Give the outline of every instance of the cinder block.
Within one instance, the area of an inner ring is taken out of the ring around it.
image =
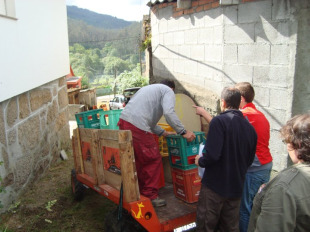
[[[221,44],[222,46],[223,42],[223,34],[224,28],[221,24],[221,26],[215,26],[214,29],[214,36],[213,43],[216,44]]]
[[[186,16],[180,17],[178,18],[177,22],[178,26],[178,30],[180,31],[187,30],[191,29],[192,25],[191,27],[191,23],[190,16],[188,15],[184,15]]]
[[[258,107],[257,105],[257,107],[260,111],[264,113],[264,114],[268,120],[270,124],[270,128],[274,130],[280,130],[283,124],[284,125],[286,121],[286,110],[279,110],[271,108],[263,107]]]
[[[253,43],[254,41],[254,28],[255,24],[243,24],[241,25],[225,25],[224,30],[224,42],[227,43],[233,43],[240,44]]]
[[[214,27],[209,27],[205,28],[202,28],[198,30],[198,44],[211,44],[213,43],[214,33]]]
[[[176,32],[173,34],[174,38],[174,44],[180,45],[184,45],[185,38],[184,33],[183,31],[179,32]]]
[[[164,18],[171,18],[173,15],[173,7],[172,5],[167,7],[166,7],[159,10],[158,13],[158,17],[159,19]]]
[[[264,23],[259,23],[255,25],[255,41],[258,43],[265,43],[267,42],[273,44],[287,44],[291,42],[292,42],[296,43],[297,25],[293,22],[278,22],[274,23],[266,22],[262,22]]]
[[[183,74],[184,72],[184,64],[185,60],[174,60],[174,72]]]
[[[161,19],[159,22],[158,26],[159,30],[159,33],[167,33],[168,31],[168,24],[166,19]]]
[[[217,8],[215,9],[214,9],[206,11],[205,20],[205,26],[208,27],[213,26],[222,25],[223,21],[223,9],[221,8]]]
[[[223,81],[223,77],[224,75],[222,69],[222,65],[221,63],[207,62],[201,63],[203,62],[198,62],[197,67],[198,73],[197,75],[202,77],[205,79],[214,80],[218,82],[222,82]]]
[[[190,58],[198,61],[204,61],[204,57],[205,53],[204,50],[204,46],[202,45],[192,45],[191,48],[190,54]]]
[[[269,21],[271,18],[272,1],[269,0],[265,1],[256,1],[243,4],[240,4],[238,8],[238,23],[248,23],[261,22],[263,17],[264,21],[265,20]]]
[[[169,32],[171,32],[178,31],[179,23],[177,19],[173,18],[169,18],[169,20],[167,22],[167,28]]]
[[[289,64],[290,46],[289,44],[284,44],[286,45],[271,45],[271,64],[283,65],[287,65]]]
[[[270,92],[269,88],[257,86],[254,86],[255,95],[254,102],[256,104],[261,107],[269,107],[270,105]]]
[[[189,74],[194,77],[195,76],[197,75],[197,62],[195,61],[190,60],[186,60],[184,63],[184,72],[185,74]]]
[[[266,84],[267,82],[269,87],[272,86],[278,87],[285,88],[288,86],[288,71],[289,71],[287,67],[269,66],[255,66],[254,69],[253,82],[255,85],[259,85],[261,86]]]
[[[248,82],[252,83],[253,71],[253,67],[246,65],[224,65],[223,71],[224,71],[226,79],[234,84],[240,82]]]
[[[224,20],[224,24],[230,24],[234,25],[238,24],[238,7],[236,6],[233,6],[229,7],[225,7],[223,10]]]
[[[183,59],[181,60],[188,59],[190,56],[191,49],[190,51],[191,46],[189,45],[182,45],[184,46],[179,46],[179,59]]]
[[[163,62],[165,66],[167,71],[172,73],[174,69],[174,61],[171,59],[164,59]]]
[[[238,59],[237,52],[237,45],[224,45],[223,50],[223,62],[226,64],[236,64],[238,62],[237,57]]]
[[[169,50],[170,48],[168,58],[174,59],[175,60],[179,58],[179,46],[169,46]]]
[[[191,28],[193,28],[193,27],[197,29],[198,28],[204,28],[205,26],[205,22],[204,17],[206,13],[207,12],[203,11],[192,15],[193,23],[192,21]]]
[[[272,20],[278,20],[289,19],[290,15],[290,5],[289,1],[285,0],[273,0],[272,5]]]
[[[288,89],[270,89],[270,107],[276,109],[283,110],[287,110],[287,108],[290,104],[292,97],[292,93],[289,93]]]
[[[253,44],[251,45],[238,45],[238,62],[239,64],[243,64],[256,65],[256,64],[260,65],[265,64],[269,64],[270,62],[270,45],[257,44]]]
[[[185,44],[189,44],[193,45],[197,44],[198,40],[198,34],[197,30],[193,29],[194,30],[189,30],[184,32],[184,42]]]
[[[222,45],[206,45],[205,48],[205,61],[210,62],[221,62],[222,60]]]

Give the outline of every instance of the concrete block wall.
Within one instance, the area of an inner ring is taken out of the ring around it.
[[[301,14],[305,22],[306,13],[300,14],[300,9],[306,8],[309,13],[309,2],[302,0],[293,1],[285,0],[257,0],[232,2],[232,5],[220,5],[218,0],[192,0],[192,8],[185,10],[176,8],[176,3],[165,3],[154,5],[151,12],[153,69],[154,79],[169,78],[176,80],[179,86],[187,91],[191,97],[195,96],[197,103],[203,106],[214,114],[218,109],[218,105],[214,102],[218,100],[223,87],[244,81],[251,82],[256,91],[255,103],[260,111],[265,113],[271,125],[271,135],[270,146],[274,161],[274,169],[280,170],[286,167],[287,157],[287,152],[279,137],[279,129],[292,115],[293,101],[296,97],[295,80],[296,72],[295,68],[296,59],[298,28]],[[299,81],[305,81],[309,72],[305,71]],[[309,51],[301,54],[309,60],[310,56]],[[303,30],[304,40],[310,33]],[[309,93],[309,88],[303,88],[303,94]],[[301,107],[301,114],[305,108],[309,107],[309,103],[305,103],[308,105]],[[211,97],[211,102],[204,97]],[[305,64],[302,68],[307,69]]]
[[[71,148],[68,113],[68,100],[66,82],[65,78],[63,77],[58,80],[53,81],[42,86],[0,103],[0,160],[4,162],[0,167],[0,174],[3,180],[1,184],[5,187],[6,192],[0,195],[1,201],[4,206],[3,210],[7,208],[19,195],[27,186],[41,176],[51,163],[58,161],[62,149],[66,150]]]

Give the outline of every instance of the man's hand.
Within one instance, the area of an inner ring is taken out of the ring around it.
[[[183,138],[184,138],[188,141],[186,142],[190,142],[193,141],[196,137],[194,133],[190,131],[187,131],[183,136],[182,134]]]
[[[200,106],[193,105],[193,108],[197,109],[196,110],[196,114],[202,116],[209,124],[212,119],[212,116],[208,113],[210,112],[208,112],[202,107],[198,107]]]
[[[161,135],[165,137],[169,135],[175,135],[176,133],[177,132],[166,131]]]
[[[202,156],[200,155],[196,155],[195,159],[195,163],[198,167],[199,166],[199,162],[198,164],[199,158]]]

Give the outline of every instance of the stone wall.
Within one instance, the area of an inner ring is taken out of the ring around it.
[[[177,82],[177,91],[186,93],[195,99],[196,103],[204,107],[213,114],[219,113],[219,97],[223,87],[244,81],[251,82],[256,91],[255,102],[259,110],[263,111],[271,125],[271,134],[270,147],[274,160],[274,169],[280,170],[287,166],[287,152],[279,137],[279,129],[294,113],[305,113],[310,107],[309,73],[310,61],[309,38],[310,34],[309,25],[310,2],[306,0],[262,0],[240,1],[221,1],[235,3],[230,5],[222,5],[216,0],[205,1],[201,0],[192,0],[192,8],[184,10],[177,9],[177,2],[155,4],[151,9],[152,48],[153,82],[163,78],[171,78]]]
[[[59,80],[53,81],[42,86],[0,103],[0,160],[4,161],[4,164],[0,166],[0,174],[3,180],[3,184],[7,193],[1,193],[1,203],[7,208],[19,195],[27,185],[39,178],[50,165],[58,160],[62,149],[66,150],[71,148],[68,118],[68,103],[67,90],[65,78],[60,78]]]

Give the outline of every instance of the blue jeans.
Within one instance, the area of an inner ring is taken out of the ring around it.
[[[240,215],[239,226],[240,232],[247,232],[249,221],[250,215],[252,208],[253,204],[253,200],[258,190],[261,185],[268,182],[270,178],[270,175],[271,169],[266,169],[261,171],[253,172],[247,172],[245,181],[243,191],[240,207]]]

